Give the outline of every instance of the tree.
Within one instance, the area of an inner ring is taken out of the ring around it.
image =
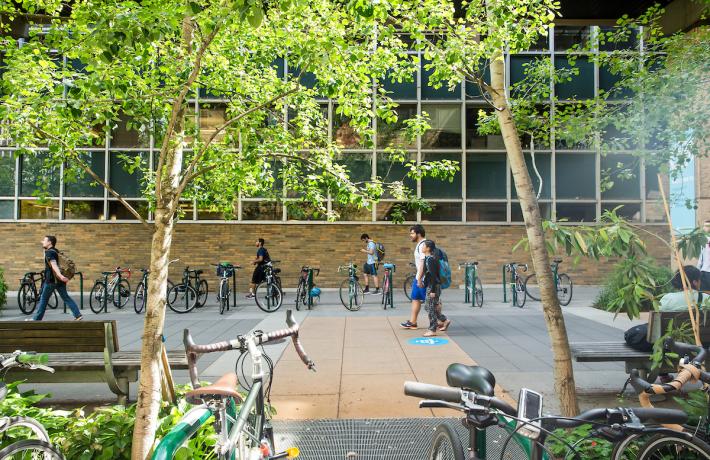
[[[323,200],[331,192],[342,205],[364,206],[386,193],[403,200],[410,195],[401,180],[390,183],[381,180],[351,181],[346,167],[334,160],[339,150],[329,139],[315,97],[318,93],[337,100],[338,111],[365,140],[371,135],[370,120],[375,116],[388,122],[396,121],[394,105],[384,93],[374,96],[371,82],[410,73],[417,62],[406,54],[406,44],[392,29],[378,29],[385,19],[364,2],[334,2],[327,0],[284,0],[264,3],[251,0],[151,0],[77,1],[68,6],[58,0],[47,0],[18,7],[15,2],[3,1],[0,8],[6,33],[19,23],[30,23],[30,38],[21,46],[10,36],[3,41],[4,65],[0,117],[20,154],[41,159],[47,169],[64,164],[67,181],[87,177],[105,188],[152,231],[150,278],[142,345],[141,371],[132,456],[136,459],[146,459],[153,445],[160,398],[160,358],[165,311],[168,264],[175,223],[180,215],[180,199],[186,197],[230,214],[236,196],[270,191],[275,200],[283,197],[272,191],[277,180],[320,212],[326,213]],[[81,148],[98,144],[120,124],[156,141],[156,157],[152,160],[143,155],[123,155],[124,170],[142,177],[143,195],[149,199],[154,218],[151,223],[94,170]],[[227,100],[219,123],[207,131],[196,125],[189,101],[200,91]],[[444,176],[458,167],[450,162],[432,162],[421,167],[401,158],[411,174]],[[291,71],[282,76],[274,62],[285,56]],[[409,122],[411,136],[427,125],[422,119]],[[287,127],[283,121],[286,111],[297,114]],[[303,76],[315,75],[316,85],[309,88]]]

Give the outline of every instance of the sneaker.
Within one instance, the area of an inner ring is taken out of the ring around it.
[[[245,298],[250,299],[254,298],[255,296],[254,294],[250,293],[251,294],[247,294],[245,297]]]
[[[436,336],[436,332],[435,331],[427,330],[423,335],[423,337],[432,337]]]
[[[379,294],[380,293],[380,289],[378,288],[377,287],[373,293],[373,295]]]
[[[400,323],[400,327],[404,329],[407,329],[416,330],[418,327],[416,323],[413,323],[408,320],[407,321]]]
[[[369,288],[369,286],[366,286],[363,291],[364,294],[368,294],[370,293]]]
[[[83,319],[83,315],[78,317],[77,317],[73,320],[78,321],[84,320]]]

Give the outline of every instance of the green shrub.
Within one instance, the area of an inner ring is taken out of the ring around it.
[[[550,436],[545,446],[550,452],[554,459],[570,459],[575,458],[574,453],[570,452],[569,446],[574,446],[576,452],[582,460],[606,460],[610,458],[614,445],[608,441],[590,436],[594,430],[593,426],[589,424],[585,424],[570,430],[559,429],[554,431],[554,437]]]
[[[653,297],[657,298],[663,294],[673,291],[670,281],[674,274],[669,268],[657,265],[654,259],[649,258],[640,262],[628,261],[622,261],[615,265],[614,269],[607,277],[600,292],[594,302],[594,308],[614,311],[618,313],[632,313],[629,317],[637,317],[636,311],[648,311],[653,309]],[[644,274],[638,277],[633,276],[634,268],[642,268],[639,272]]]
[[[0,268],[0,309],[2,309],[6,303],[7,299],[7,292],[8,288],[6,283],[4,279],[4,272],[2,268]]]

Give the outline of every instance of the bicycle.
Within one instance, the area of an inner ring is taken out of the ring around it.
[[[103,311],[107,311],[109,298],[115,307],[121,309],[128,303],[131,292],[130,284],[128,280],[131,274],[131,269],[116,267],[115,271],[110,271],[102,272],[103,278],[96,280],[94,285],[91,290],[89,300],[90,308],[94,313],[98,314]]]
[[[409,265],[412,269],[413,267],[415,271],[411,272],[405,277],[403,286],[404,292],[408,300],[410,301],[412,300],[411,296],[411,292],[414,281],[416,277],[416,265],[410,261]]]
[[[558,273],[559,265],[562,261],[562,259],[556,258],[550,266],[553,273],[553,280],[559,303],[563,306],[568,306],[572,299],[573,285],[571,278],[565,273]],[[535,272],[525,279],[525,291],[528,297],[535,301],[540,301],[541,299],[540,291]]]
[[[305,306],[310,310],[313,305],[313,301],[312,290],[314,286],[313,277],[319,275],[320,269],[306,266],[302,266],[299,277],[296,294],[296,311],[300,310],[301,305]]]
[[[224,312],[229,310],[229,302],[232,294],[232,290],[229,284],[230,278],[232,278],[237,270],[241,268],[241,266],[232,264],[225,262],[217,264],[210,264],[216,267],[216,275],[220,278],[219,285],[217,292],[217,300],[220,310],[220,314],[224,314]]]
[[[190,270],[187,265],[183,271],[182,282],[173,286],[167,293],[167,303],[169,308],[175,312],[181,314],[190,312],[195,308],[205,304],[208,293],[207,281],[199,278],[204,270]]]
[[[137,285],[134,295],[134,311],[138,314],[142,313],[146,305],[147,301],[147,297],[148,291],[147,289],[150,270],[145,268],[140,270],[142,273],[141,281]],[[174,285],[168,278],[167,283],[167,288],[166,292],[170,291]],[[169,264],[173,262],[172,260]]]
[[[528,268],[527,264],[509,263],[504,265],[504,294],[505,292],[505,285],[509,283],[505,278],[505,273],[510,273],[510,281],[509,285],[511,290],[512,300],[512,304],[520,308],[524,306],[526,299],[525,286],[523,278],[517,273],[520,271],[526,272]]]
[[[255,290],[255,300],[258,307],[262,310],[268,313],[277,311],[281,306],[283,302],[283,291],[281,285],[281,281],[278,275],[282,270],[274,267],[273,264],[280,262],[273,260],[264,264],[264,274],[265,280],[258,284]]]
[[[35,419],[27,417],[7,417],[0,416],[0,434],[21,429],[28,430],[35,439],[27,439],[14,442],[0,449],[0,459],[27,459],[62,460],[65,458],[60,451],[51,444],[49,436],[43,425]],[[54,369],[45,365],[48,361],[48,355],[23,352],[18,350],[8,355],[0,355],[0,402],[6,397],[8,390],[4,380],[5,374],[12,368],[38,369],[54,373]]]
[[[482,283],[478,271],[478,261],[468,262],[458,265],[458,269],[465,268],[465,294],[464,303],[470,303],[474,306],[482,308],[483,304],[483,292]]]
[[[18,305],[23,314],[27,315],[31,315],[34,311],[40,298],[45,279],[44,272],[27,272],[20,281],[20,286],[18,292]],[[48,300],[47,306],[52,309],[56,309],[58,305],[58,299],[56,291],[53,291]],[[39,289],[37,287],[37,281],[41,281]]]
[[[351,262],[347,265],[338,266],[338,272],[347,270],[348,274],[347,279],[343,280],[339,289],[339,294],[341,302],[345,308],[351,311],[358,311],[362,306],[364,299],[364,291],[359,282],[359,279],[357,275],[357,265]]]
[[[671,423],[685,423],[688,417],[683,411],[672,409],[642,408],[593,408],[575,417],[542,416],[542,395],[527,389],[521,389],[518,407],[514,408],[494,395],[495,377],[485,368],[455,363],[447,368],[447,387],[411,381],[405,382],[404,391],[405,395],[426,398],[418,404],[420,408],[448,408],[466,413],[462,422],[469,432],[467,457],[460,439],[449,423],[443,422],[435,429],[432,445],[426,458],[463,460],[468,457],[483,460],[490,458],[506,458],[548,460],[554,458],[545,445],[546,441],[554,439],[561,443],[570,451],[574,453],[572,458],[582,460],[576,449],[583,442],[593,439],[602,439],[615,444],[610,458],[616,460],[634,459],[647,460],[664,458],[679,459],[708,458],[704,457],[656,457],[659,436],[669,440],[672,436],[682,440],[681,448],[700,446],[702,442],[688,434],[679,436],[672,430],[656,424]],[[552,431],[558,429],[570,429],[590,423],[593,427],[589,435],[571,445]],[[638,457],[628,449],[627,439],[635,439],[640,434],[653,436],[654,441],[643,446]],[[570,458],[569,452],[564,458]]]
[[[188,360],[190,380],[194,389],[185,395],[186,401],[194,406],[158,444],[152,455],[152,460],[165,460],[174,458],[176,451],[205,424],[211,420],[217,433],[215,456],[221,460],[272,460],[298,457],[298,449],[294,447],[280,453],[274,453],[274,437],[268,409],[273,371],[273,361],[263,351],[263,344],[290,337],[301,360],[311,370],[315,371],[315,364],[309,359],[298,338],[299,325],[294,319],[291,310],[287,310],[287,328],[267,333],[257,330],[231,340],[205,345],[196,345],[188,329],[184,330],[184,343]],[[237,349],[240,353],[235,366],[243,373],[245,358],[250,356],[252,365],[251,383],[247,384],[247,378],[240,379],[241,384],[248,392],[245,398],[237,391],[238,377],[235,371],[225,375],[212,385],[201,387],[196,365],[199,356],[203,354]]]
[[[383,308],[386,310],[388,306],[394,308],[393,300],[394,296],[392,288],[393,273],[395,272],[396,268],[395,264],[388,263],[384,263],[383,266],[384,271],[383,280],[382,300]]]

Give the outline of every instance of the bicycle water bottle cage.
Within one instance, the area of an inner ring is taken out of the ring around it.
[[[447,382],[448,386],[466,389],[485,396],[494,396],[495,379],[494,375],[486,368],[479,366],[470,366],[458,363],[455,363],[448,366],[446,372]]]

